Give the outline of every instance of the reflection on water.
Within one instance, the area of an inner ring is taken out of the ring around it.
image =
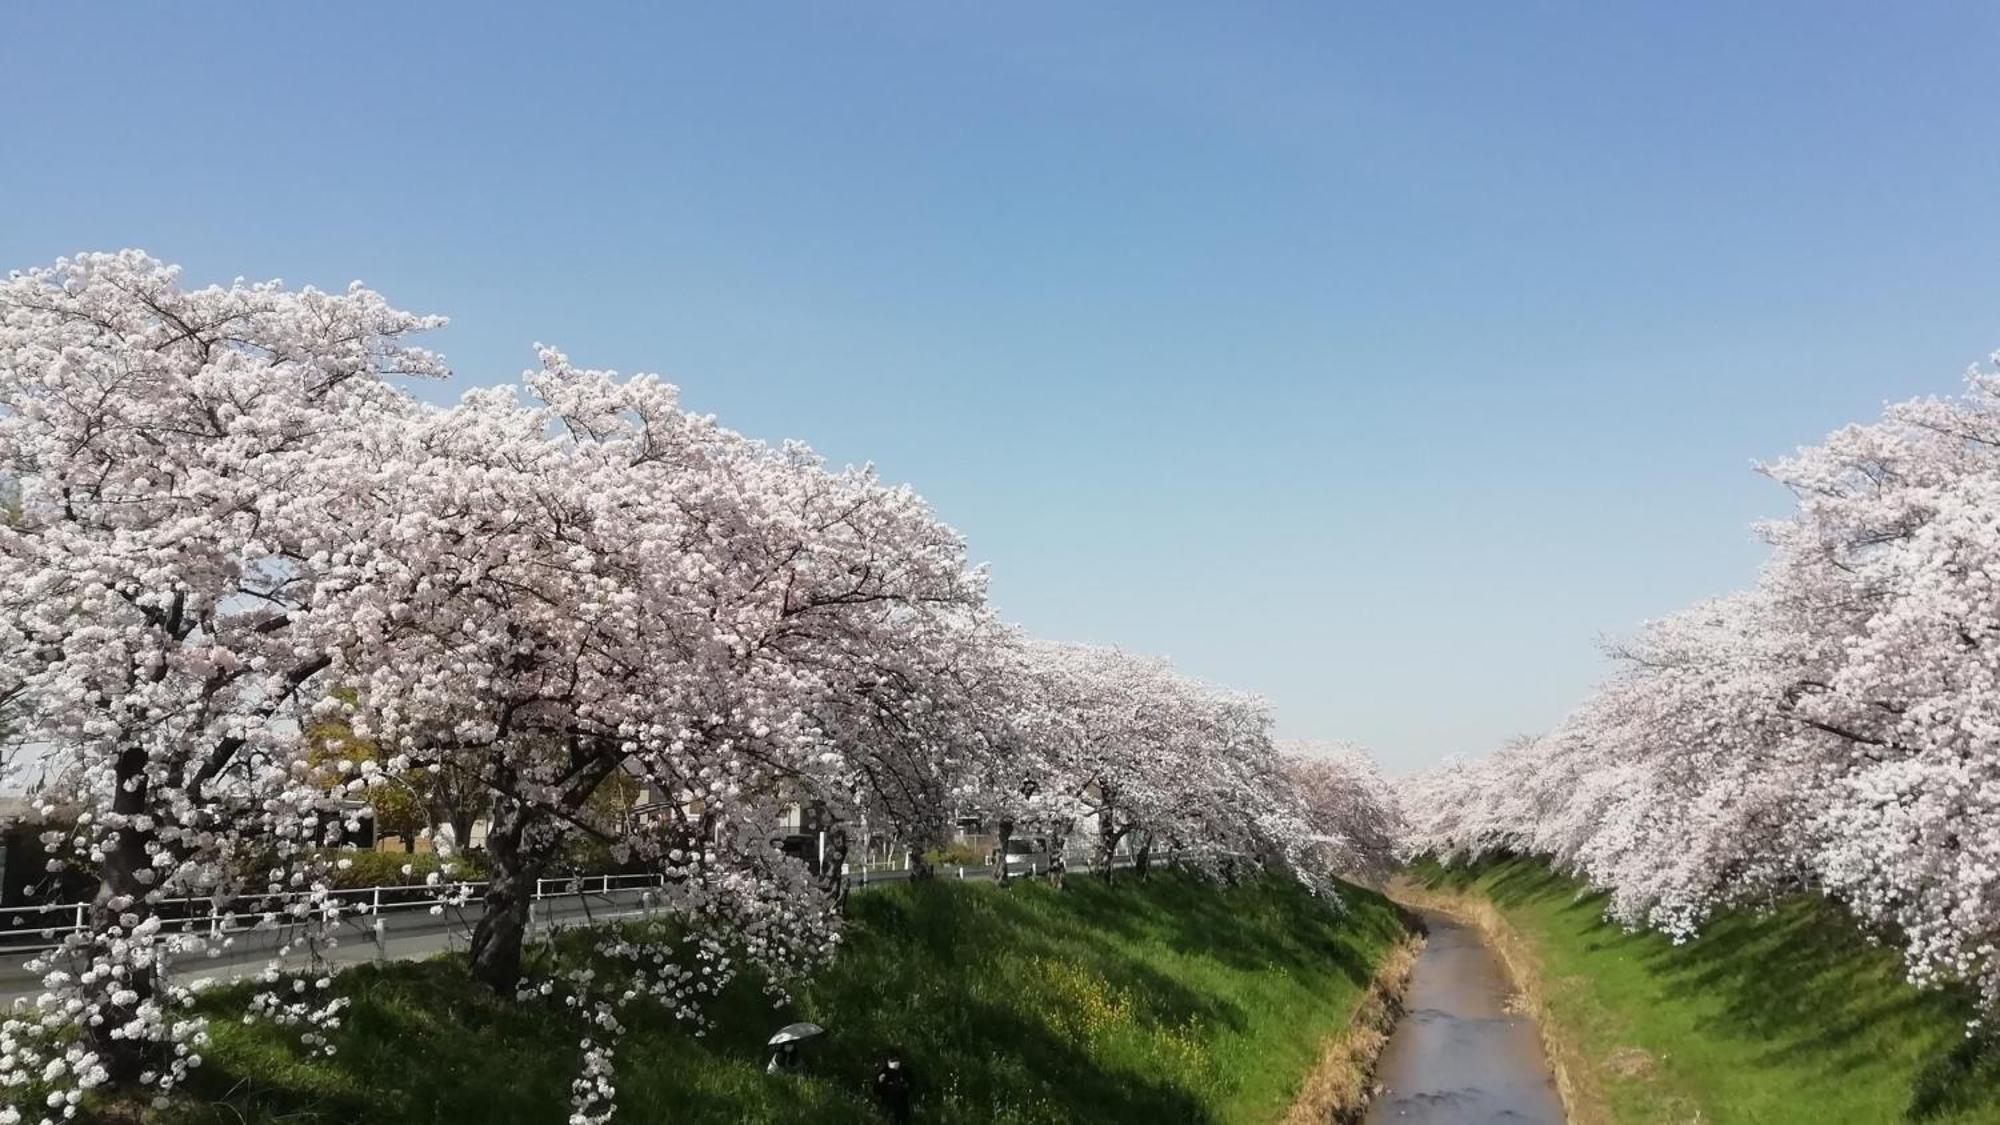
[[[1487,1125],[1491,1123],[1539,1123],[1559,1125],[1563,1120],[1560,1102],[1531,1019],[1507,1012],[1508,985],[1497,958],[1472,929],[1439,912],[1424,911],[1430,938],[1416,966],[1407,1001],[1408,1010],[1394,1031],[1381,1062],[1377,1080],[1383,1088],[1365,1118],[1366,1125]]]

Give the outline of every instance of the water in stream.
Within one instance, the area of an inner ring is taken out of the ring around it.
[[[1383,1089],[1365,1116],[1365,1125],[1486,1125],[1490,1123],[1544,1123],[1558,1125],[1563,1121],[1561,1103],[1543,1055],[1534,1021],[1506,1010],[1510,988],[1498,959],[1474,929],[1438,912],[1423,911],[1430,937],[1416,965],[1407,999],[1407,1012],[1394,1030],[1379,1067],[1377,1081]]]

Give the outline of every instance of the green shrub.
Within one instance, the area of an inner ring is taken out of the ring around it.
[[[973,846],[962,842],[955,842],[943,848],[926,851],[925,858],[934,866],[958,866],[975,867],[984,865],[987,857]]]
[[[438,854],[344,850],[327,853],[328,858],[335,861],[332,884],[338,889],[348,889],[425,883],[431,873],[442,871],[445,879],[474,881],[486,879],[491,870],[482,853],[474,852],[461,853],[448,864],[442,863]],[[340,860],[347,860],[347,867],[339,867]],[[407,875],[402,870],[406,865],[411,869]]]

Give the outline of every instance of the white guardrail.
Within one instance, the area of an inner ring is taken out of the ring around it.
[[[153,907],[166,932],[181,933],[205,931],[216,938],[298,919],[287,906],[315,899],[314,892],[290,892],[273,895],[255,895],[225,902],[210,898],[164,899]],[[488,881],[393,884],[331,890],[324,898],[340,904],[342,917],[369,917],[419,909],[440,912],[457,904],[471,905],[479,901]],[[47,949],[61,943],[63,935],[86,929],[90,902],[0,907],[0,954]],[[533,901],[651,888],[664,885],[658,874],[602,875],[538,879]]]
[[[154,905],[164,931],[183,934],[201,932],[218,939],[304,920],[286,907],[313,899],[313,892],[293,892],[220,902],[212,898],[170,898]],[[332,890],[325,898],[340,904],[342,918],[349,921],[423,910],[436,915],[461,907],[479,907],[487,881],[396,884]],[[88,902],[0,907],[0,956],[30,954],[60,946],[66,935],[87,929]],[[644,892],[664,886],[664,877],[657,874],[575,876],[538,879],[531,903],[531,927],[534,903],[576,898],[605,897],[622,892]],[[886,882],[905,882],[912,873],[908,859],[842,865],[842,879],[851,890]],[[938,865],[934,870],[939,878],[992,878],[997,868],[992,865]],[[1011,877],[1038,877],[1047,874],[1047,862],[1038,859]],[[1088,859],[1068,860],[1068,870],[1083,873],[1094,869]],[[1114,857],[1113,868],[1131,864],[1128,854]]]

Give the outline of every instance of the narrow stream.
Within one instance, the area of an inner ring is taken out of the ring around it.
[[[1393,1032],[1380,1064],[1377,1081],[1383,1089],[1365,1116],[1365,1125],[1483,1125],[1487,1123],[1563,1123],[1561,1104],[1532,1020],[1506,1010],[1510,991],[1502,964],[1476,931],[1443,913],[1419,911],[1429,930],[1428,942],[1415,967],[1405,1014]]]

